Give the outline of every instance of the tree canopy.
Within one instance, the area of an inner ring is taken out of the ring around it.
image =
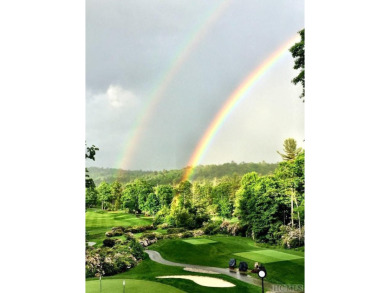
[[[297,148],[297,144],[296,140],[292,138],[289,138],[285,140],[283,145],[284,147],[284,154],[277,151],[278,154],[282,156],[283,160],[287,161],[294,160],[298,154],[302,151],[302,148]]]
[[[305,92],[305,29],[302,29],[302,30],[298,32],[300,34],[301,38],[300,42],[295,43],[290,49],[290,51],[292,55],[295,59],[294,69],[301,69],[299,73],[292,81],[294,84],[301,83],[303,88],[302,93],[299,97],[303,99],[304,102]]]

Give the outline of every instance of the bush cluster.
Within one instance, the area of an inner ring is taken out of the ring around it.
[[[113,247],[115,244],[115,240],[113,239],[107,238],[103,240],[103,246],[108,247]]]
[[[167,234],[175,234],[184,232],[187,230],[184,228],[168,228],[167,230]]]
[[[146,238],[150,240],[157,238],[157,237],[156,233],[143,233],[141,236],[141,238]]]
[[[304,246],[305,239],[304,234],[304,227],[302,227],[300,231],[299,228],[293,228],[290,226],[286,226],[284,225],[280,227],[281,237],[281,245],[285,248],[296,248]]]
[[[104,239],[104,246],[100,248],[88,247],[86,250],[86,277],[108,276],[123,272],[137,265],[137,261],[144,257],[144,251],[142,246],[134,240],[128,241],[122,244],[118,244],[111,247],[106,247],[106,243],[115,244],[115,239]]]
[[[153,225],[148,225],[146,226],[137,226],[131,227],[133,226],[127,227],[125,230],[124,228],[124,232],[138,233],[150,230],[155,230],[158,228]]]

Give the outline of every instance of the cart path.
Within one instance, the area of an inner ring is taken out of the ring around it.
[[[239,280],[256,286],[261,287],[261,278],[255,278],[249,275],[241,274],[237,271],[230,271],[229,268],[223,268],[204,266],[188,264],[185,264],[173,262],[163,259],[159,252],[152,250],[144,250],[149,256],[151,260],[162,264],[172,266],[192,268],[206,270],[211,271],[229,276]],[[273,284],[266,281],[264,281],[264,287],[270,290]]]

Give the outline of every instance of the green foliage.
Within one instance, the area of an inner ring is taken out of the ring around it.
[[[137,196],[138,200],[138,206],[141,211],[146,211],[146,209],[145,204],[150,193],[153,193],[153,189],[151,184],[144,180],[140,180],[138,179],[134,181],[135,188],[135,192]]]
[[[141,236],[141,238],[146,238],[150,240],[155,239],[157,235],[154,233],[143,233]]]
[[[111,189],[109,184],[105,182],[101,182],[97,189],[98,195],[98,200],[101,204],[102,205],[102,209],[106,209],[108,208],[107,204],[112,201],[112,196]]]
[[[132,267],[137,266],[137,259],[134,254],[132,252],[132,247],[137,247],[135,252],[139,254],[138,250],[141,249],[141,257],[139,259],[143,258],[143,247],[139,248],[136,243],[132,241],[124,243],[123,245],[115,245],[115,239],[106,239],[104,242],[106,245],[100,248],[94,249],[96,248],[87,247],[86,252],[86,277],[100,276],[108,276],[124,272]]]
[[[206,235],[214,235],[219,233],[220,231],[220,227],[221,223],[220,221],[216,221],[214,222],[210,222],[204,226],[203,230]]]
[[[302,229],[296,228],[286,225],[280,227],[281,235],[281,245],[286,248],[290,249],[291,248],[296,248],[304,245],[304,226]]]
[[[168,228],[167,230],[167,234],[174,234],[181,233],[186,231],[186,229],[182,228]]]
[[[297,148],[297,144],[296,140],[292,138],[289,138],[285,140],[283,145],[285,154],[283,154],[278,151],[277,152],[278,154],[282,156],[283,160],[287,161],[294,160],[298,154],[302,152],[302,148]]]
[[[169,207],[172,201],[174,194],[174,190],[172,186],[170,185],[158,185],[156,188],[156,194],[162,208],[164,206]]]
[[[108,239],[104,239],[103,242],[103,246],[108,247],[113,247],[115,244],[115,240],[110,238],[106,238]]]
[[[302,29],[302,30],[298,32],[300,34],[301,38],[300,42],[295,43],[290,49],[291,54],[292,52],[292,57],[295,58],[294,63],[294,69],[301,69],[300,73],[291,81],[295,84],[300,83],[301,83],[303,88],[302,95],[301,93],[300,98],[304,98],[303,99],[304,102],[305,92],[305,29]]]
[[[88,159],[95,160],[96,151],[97,151],[100,149],[93,145],[90,147],[86,146],[85,157],[85,159]],[[87,168],[85,168],[85,187],[88,188],[95,188],[95,184],[93,180],[88,174],[88,172],[89,172]]]
[[[160,203],[158,198],[156,194],[152,193],[151,192],[148,196],[146,201],[144,207],[146,211],[153,215],[157,213],[160,208]]]
[[[96,206],[98,198],[98,193],[94,187],[89,187],[87,188],[86,189],[86,196],[85,200],[86,208],[90,208],[91,207]]]
[[[117,181],[115,181],[115,182],[111,184],[111,196],[113,203],[111,204],[113,204],[115,208],[113,209],[117,210],[120,208],[120,204],[122,195],[122,184]]]
[[[190,208],[192,204],[192,193],[191,188],[192,190],[192,185],[188,180],[186,181],[180,182],[175,191],[177,195],[178,201],[178,206],[181,210],[182,209]]]
[[[143,180],[154,186],[161,185],[177,185],[182,179],[185,169],[178,170],[148,171],[143,171],[137,170],[133,171],[125,170],[121,170],[110,168],[105,168],[89,167],[89,173],[94,179],[97,185],[104,181],[110,183],[111,183],[117,180],[123,184],[134,182],[137,178]],[[240,177],[249,172],[254,172],[265,175],[273,172],[278,165],[264,162],[257,163],[237,163],[233,162],[220,165],[204,165],[196,166],[192,177],[193,183],[196,182],[210,181],[215,179],[220,179],[224,177]]]
[[[143,259],[145,256],[144,249],[142,245],[137,241],[136,240],[132,240],[131,242],[130,240],[130,251],[133,256],[138,260]]]

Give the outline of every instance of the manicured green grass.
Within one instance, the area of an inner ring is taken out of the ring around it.
[[[201,239],[192,238],[194,239],[190,239],[182,240],[183,241],[189,243],[193,245],[199,245],[206,244],[215,243],[217,242],[209,239],[199,238]]]
[[[303,258],[300,256],[294,255],[287,253],[274,250],[253,250],[255,251],[251,251],[239,253],[234,254],[237,255],[235,256],[241,257],[262,263],[264,264],[274,262],[292,260]]]
[[[158,293],[167,292],[178,293],[185,292],[183,291],[171,286],[156,282],[141,280],[129,279],[125,279],[125,288],[126,292],[151,293],[160,292]],[[101,292],[106,293],[119,292],[123,292],[123,280],[117,279],[102,279],[102,290]],[[100,286],[99,280],[86,281],[86,293],[96,293],[100,292]]]
[[[265,262],[267,271],[267,280],[272,283],[279,284],[304,284],[304,252],[284,249],[277,247],[266,247],[256,243],[249,238],[229,236],[205,236],[197,239],[205,239],[217,242],[207,245],[194,245],[180,239],[160,240],[149,249],[159,251],[163,258],[175,262],[226,268],[231,258],[236,258],[237,262],[244,261],[248,263],[249,268],[253,268],[255,262]],[[274,257],[274,262],[267,262],[260,259],[261,255],[269,257]],[[246,253],[250,254],[237,256],[236,254]],[[192,237],[185,240],[192,240]]]
[[[151,260],[148,257],[134,268],[124,273],[108,277],[104,277],[102,281],[113,279],[119,279],[121,285],[123,280],[131,279],[142,280],[146,280],[168,285],[169,285],[185,292],[191,292],[204,293],[208,292],[235,293],[259,293],[259,287],[246,283],[222,274],[216,275],[205,274],[185,271],[180,267],[169,266],[157,263]],[[212,288],[199,285],[190,280],[178,279],[157,279],[156,276],[167,276],[169,275],[194,275],[214,277],[223,279],[236,285],[235,287],[229,288]],[[162,287],[158,293],[173,292],[171,291],[164,291]],[[126,286],[126,292],[139,292],[137,291],[128,291]],[[111,291],[114,293],[123,291]],[[91,281],[87,281],[87,283]]]
[[[86,223],[85,224],[87,235],[86,237],[88,242],[96,242],[96,246],[101,245],[105,237],[105,233],[113,227],[120,226],[140,226],[151,225],[153,221],[153,217],[145,217],[143,216],[137,217],[133,214],[130,214],[123,211],[104,211],[97,209],[88,209],[85,216]]]

